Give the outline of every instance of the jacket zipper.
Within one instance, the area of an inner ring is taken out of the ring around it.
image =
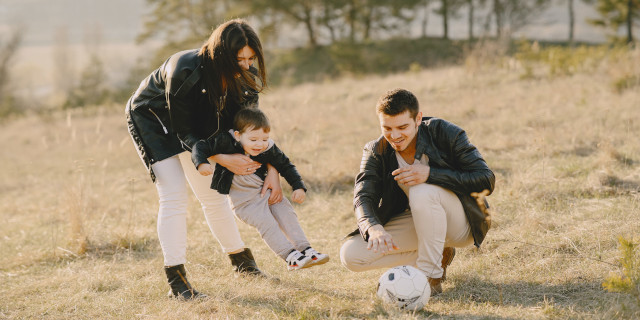
[[[168,134],[168,130],[167,129],[163,123],[160,119],[158,115],[150,108],[149,107],[149,111],[154,115],[161,125],[165,134]]]
[[[220,128],[220,119],[221,115],[220,110],[220,105],[226,104],[226,98],[227,94],[225,90],[225,94],[219,98],[219,104],[216,111],[217,121],[217,128],[215,132],[205,139],[206,140],[208,140],[219,132]]]

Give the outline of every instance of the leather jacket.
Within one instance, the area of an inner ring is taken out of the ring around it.
[[[470,193],[480,192],[486,189],[492,192],[495,184],[495,177],[477,149],[470,143],[464,130],[452,123],[438,118],[424,117],[417,134],[415,158],[419,161],[423,154],[428,157],[430,172],[426,183],[437,185],[450,190],[456,194],[460,200],[471,229],[475,245],[479,247],[484,239],[489,227],[484,213]],[[364,148],[360,171],[355,180],[354,197],[354,207],[359,229],[349,235],[355,235],[359,231],[365,241],[369,240],[367,230],[373,225],[380,224],[384,225],[409,207],[407,196],[398,185],[391,173],[399,167],[395,152],[383,136],[368,143]]]
[[[274,144],[270,143],[270,147],[263,152],[255,156],[249,157],[263,165],[255,172],[264,182],[267,172],[267,168],[266,164],[271,164],[279,173],[291,186],[293,190],[301,189],[308,190],[296,168],[290,161],[288,157]],[[226,132],[214,136],[196,143],[193,148],[191,157],[196,169],[200,164],[209,163],[207,158],[217,154],[228,154],[245,153],[241,144],[232,136],[231,132]],[[211,188],[218,191],[221,194],[228,194],[233,180],[234,173],[217,163],[216,165],[212,180]]]
[[[246,89],[242,98],[228,97],[224,98],[225,108],[221,111],[217,110],[210,100],[202,79],[204,68],[197,49],[178,52],[173,55],[141,82],[140,86],[127,103],[126,113],[129,132],[133,140],[139,155],[154,181],[156,177],[151,169],[152,164],[191,149],[196,142],[211,136],[217,132],[223,132],[231,128],[234,115],[243,106],[258,104],[258,92]]]

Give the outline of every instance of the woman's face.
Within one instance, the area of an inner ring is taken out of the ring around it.
[[[256,56],[255,52],[252,48],[247,45],[240,50],[238,51],[237,58],[238,63],[243,70],[249,70],[256,58]]]

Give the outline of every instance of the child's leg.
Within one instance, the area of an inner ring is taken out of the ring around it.
[[[284,198],[281,202],[269,206],[271,213],[279,225],[280,228],[295,247],[295,248],[301,252],[311,246],[303,231],[299,223],[298,218],[291,204],[288,199]]]
[[[259,177],[257,181],[241,181],[245,183],[236,183],[238,179],[234,178],[234,183],[231,188],[229,195],[232,201],[232,207],[237,217],[242,221],[257,229],[263,239],[270,249],[284,260],[295,248],[282,231],[278,223],[274,218],[269,209],[268,200],[269,195],[267,193],[264,197],[260,197],[261,186]]]

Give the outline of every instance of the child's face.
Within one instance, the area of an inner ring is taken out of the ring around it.
[[[269,133],[264,131],[261,127],[260,129],[251,129],[245,130],[242,134],[238,131],[234,131],[234,135],[237,141],[241,143],[245,152],[250,155],[255,156],[265,151],[268,147]]]

